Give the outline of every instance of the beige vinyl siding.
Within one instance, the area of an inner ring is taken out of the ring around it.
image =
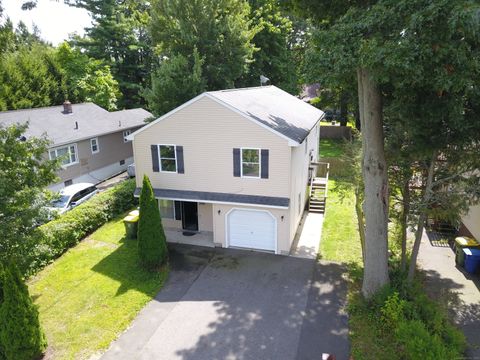
[[[92,155],[90,139],[83,140],[78,142],[71,142],[77,144],[77,151],[78,163],[59,170],[58,175],[62,181],[75,178],[120,161],[132,157],[133,154],[132,143],[123,141],[123,135],[122,131],[97,137],[98,141],[99,152]]]
[[[478,240],[480,240],[480,205],[478,205],[470,207],[468,214],[461,218],[463,223],[474,237]]]
[[[144,173],[149,176],[153,186],[157,188],[200,191],[286,197],[290,196],[290,149],[286,140],[211,99],[204,97],[137,134],[134,140],[134,151],[137,179],[137,186],[141,186]],[[233,176],[233,148],[269,148],[269,179],[242,178]],[[153,172],[150,144],[173,144],[183,146],[185,174]]]
[[[227,243],[226,234],[227,236],[226,221],[228,212],[233,209],[245,209],[264,210],[270,212],[275,217],[277,225],[277,238],[278,254],[289,254],[291,243],[289,237],[289,211],[287,210],[257,207],[253,207],[237,205],[213,204],[213,221],[214,243],[223,247],[227,247]]]
[[[306,140],[299,146],[291,148],[291,162],[292,166],[291,179],[292,188],[290,197],[291,201],[290,208],[290,240],[292,242],[302,216],[304,207],[308,200],[307,186],[308,184],[308,170],[310,162],[309,154],[312,150],[313,156],[313,162],[317,161],[318,157],[319,125],[315,125],[317,126],[311,131]],[[299,195],[300,193],[301,211],[299,214],[299,203],[298,201]]]

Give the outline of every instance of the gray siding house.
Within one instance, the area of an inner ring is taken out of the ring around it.
[[[133,162],[133,152],[131,142],[126,137],[144,125],[146,119],[153,115],[142,108],[110,112],[92,103],[72,104],[67,102],[62,106],[56,106],[41,108],[0,112],[0,126],[8,126],[16,123],[20,124],[28,122],[29,127],[25,135],[29,137],[46,135],[51,142],[47,156],[52,159],[62,157],[62,167],[58,172],[59,182],[50,186],[50,190],[58,190],[73,183],[86,182],[97,183],[125,170],[127,166]]]

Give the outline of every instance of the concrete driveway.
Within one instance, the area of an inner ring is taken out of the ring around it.
[[[336,354],[338,360],[347,359],[349,353],[347,317],[343,309],[346,295],[346,285],[341,274],[346,270],[336,263],[318,263],[314,260],[229,249],[213,249],[174,244],[171,248],[171,273],[166,285],[153,301],[144,308],[128,330],[113,343],[101,359],[187,359],[191,360],[240,359],[321,359],[324,352]]]

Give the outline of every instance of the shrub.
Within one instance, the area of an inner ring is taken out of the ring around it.
[[[140,216],[138,230],[138,244],[140,260],[144,267],[151,270],[157,268],[167,260],[168,253],[166,244],[166,240],[157,201],[154,196],[152,187],[148,177],[144,176],[142,189],[140,197]]]
[[[21,267],[22,272],[27,275],[32,275],[76,244],[86,236],[110,220],[136,205],[137,201],[133,195],[135,188],[135,184],[134,180],[127,180],[103,192],[96,195],[89,200],[54,220],[37,228],[33,239],[35,245],[30,253],[30,257],[25,259]]]
[[[446,360],[460,358],[459,353],[453,348],[448,347],[437,334],[433,334],[428,331],[422,321],[418,320],[407,321],[401,322],[396,330],[396,335],[399,343],[403,344],[405,359]]]
[[[26,286],[16,266],[12,264],[7,268],[3,270],[0,269],[0,288],[2,292],[0,299],[0,334],[0,357],[5,359],[28,360],[39,358],[44,352],[47,346],[46,339],[39,321],[37,308],[33,303]]]

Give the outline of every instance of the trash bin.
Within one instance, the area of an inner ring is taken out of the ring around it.
[[[468,273],[473,274],[477,272],[480,268],[480,249],[476,248],[464,248],[463,251],[465,255],[465,266],[464,264],[465,269]]]
[[[455,260],[457,265],[460,266],[464,266],[464,254],[463,249],[468,247],[469,248],[480,248],[480,244],[474,239],[469,237],[459,237],[455,238],[455,255],[456,253]]]
[[[134,239],[137,237],[138,224],[139,218],[139,211],[137,210],[133,210],[135,211],[132,211],[123,219],[125,227],[126,233],[127,238]]]

